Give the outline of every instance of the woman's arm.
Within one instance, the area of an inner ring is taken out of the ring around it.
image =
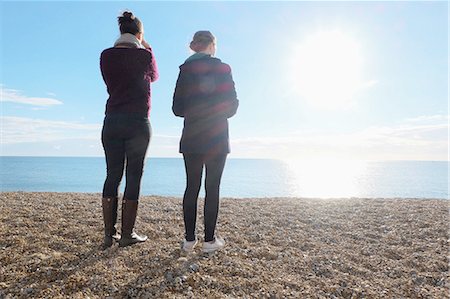
[[[145,48],[146,50],[150,52],[151,56],[150,67],[150,74],[151,82],[155,82],[159,77],[159,74],[157,66],[155,57],[152,49],[150,45],[144,40],[142,40],[142,44]]]
[[[177,80],[173,97],[173,101],[172,110],[175,115],[180,117],[184,117],[185,112],[184,105],[184,99],[186,95],[186,80],[184,72],[180,70],[180,72]]]
[[[221,95],[222,101],[219,108],[224,115],[229,118],[235,115],[237,111],[239,105],[239,101],[237,98],[237,94],[235,88],[235,84],[233,80],[230,65],[224,64],[222,68],[222,74],[220,82],[219,90]]]

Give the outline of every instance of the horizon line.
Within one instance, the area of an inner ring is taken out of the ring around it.
[[[378,162],[450,162],[450,159],[444,160],[426,160],[396,159],[344,159],[332,158],[332,160],[353,161]],[[105,158],[105,156],[76,156],[66,155],[56,156],[34,155],[0,155],[0,158]],[[287,158],[261,157],[232,157],[228,156],[227,159],[256,160],[277,160],[281,161],[292,160],[302,160],[303,158],[299,157]],[[182,154],[178,157],[174,156],[149,156],[145,159],[183,159]],[[328,157],[318,157],[312,160],[326,160]],[[311,161],[310,157],[304,157]]]

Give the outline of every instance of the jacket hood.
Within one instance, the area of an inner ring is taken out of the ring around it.
[[[189,62],[194,60],[203,58],[207,57],[211,57],[211,55],[210,54],[202,53],[195,53],[189,57],[185,60],[185,62]]]
[[[180,67],[180,69],[184,69],[189,68],[190,65],[194,65],[198,64],[207,65],[221,63],[221,60],[208,54],[202,53],[195,53],[186,59],[186,60]]]

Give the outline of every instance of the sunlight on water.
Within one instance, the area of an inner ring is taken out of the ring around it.
[[[361,161],[322,160],[288,160],[284,161],[286,170],[289,174],[290,181],[289,184],[292,196],[311,197],[341,197],[358,196],[361,192],[361,180],[367,170],[367,162]]]
[[[372,198],[449,198],[449,161],[371,161],[363,162],[336,160],[289,160],[247,159],[228,159],[222,180],[220,193],[222,197],[304,197],[327,198],[357,197]],[[0,157],[0,191],[43,191],[66,192],[101,192],[105,177],[106,170],[104,158],[50,157]],[[186,181],[183,159],[159,158],[151,158],[146,165],[141,187],[141,195],[153,195],[183,197]],[[204,197],[204,182],[200,196]],[[125,182],[121,186],[122,193]]]

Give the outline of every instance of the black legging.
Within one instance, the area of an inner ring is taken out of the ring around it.
[[[148,118],[144,117],[124,115],[109,115],[105,118],[102,133],[102,142],[105,152],[107,168],[107,176],[104,184],[103,193],[103,197],[118,197],[118,191],[126,163],[126,184],[124,194],[124,198],[131,200],[138,200],[140,191],[140,184],[143,172],[146,153],[151,137],[151,127]]]
[[[197,201],[201,185],[203,166],[206,167],[205,191],[206,191],[204,210],[205,242],[213,241],[217,221],[219,206],[219,191],[220,183],[226,159],[227,154],[216,155],[213,157],[203,154],[183,154],[185,165],[187,180],[187,185],[183,199],[183,208],[185,228],[185,236],[187,241],[191,241],[195,240],[195,232],[197,209]]]

